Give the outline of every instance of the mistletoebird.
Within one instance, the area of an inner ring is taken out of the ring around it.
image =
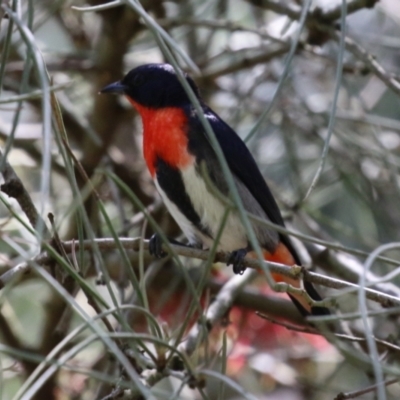
[[[179,80],[173,67],[168,64],[146,64],[133,69],[120,81],[111,84],[102,89],[100,93],[112,93],[123,94],[140,114],[143,124],[143,148],[145,161],[156,186],[167,208],[188,239],[190,244],[207,248],[211,247],[218,232],[224,215],[226,206],[205,181],[201,165],[206,165],[208,175],[212,182],[225,196],[229,196],[229,188],[215,152],[208,139],[207,135],[196,110]],[[284,227],[284,222],[275,200],[247,147],[234,130],[203,102],[194,81],[188,76],[184,75],[200,104],[204,116],[208,121],[222,150],[233,177],[238,192],[245,210],[253,215]],[[233,253],[230,261],[236,274],[243,271],[242,260],[247,255],[255,257],[248,235],[237,210],[229,213],[219,240],[217,249]],[[265,260],[277,262],[290,266],[302,264],[289,237],[267,226],[253,223],[253,228],[259,244],[262,248]],[[324,307],[311,307],[302,296],[289,295],[303,316],[312,315],[325,315],[330,312]],[[295,287],[305,289],[314,300],[322,300],[310,282],[297,280],[273,274],[275,281],[289,283]],[[166,254],[162,251],[160,236],[154,235],[150,241],[150,252],[156,256],[161,257]]]

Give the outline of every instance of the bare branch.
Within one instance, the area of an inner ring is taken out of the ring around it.
[[[284,327],[289,330],[292,330],[298,332],[317,335],[321,335],[321,332],[309,326],[305,327],[302,327],[285,322],[271,317],[260,312],[256,311],[256,314],[262,318],[273,323]],[[400,354],[400,347],[393,344],[387,341],[379,339],[374,337],[374,339],[377,344],[383,350],[388,350],[393,351]],[[340,333],[331,333],[337,338],[343,340],[354,342],[366,342],[366,337],[356,336],[351,336],[346,334]]]
[[[278,14],[286,15],[292,19],[297,20],[300,18],[301,10],[300,6],[293,4],[288,4],[278,0],[248,0],[249,2],[258,7],[270,10]],[[308,20],[312,20],[315,19],[325,23],[332,22],[340,18],[342,9],[341,6],[341,2],[337,2],[332,8],[324,7],[315,7],[313,11],[309,13]],[[358,11],[364,8],[373,8],[378,1],[379,0],[347,0],[347,15]]]
[[[273,46],[263,53],[252,56],[242,57],[226,66],[215,69],[205,70],[201,77],[204,79],[208,79],[213,80],[221,76],[239,71],[245,68],[249,68],[253,66],[261,63],[265,63],[273,59],[281,56],[287,53],[290,47],[290,42]]]
[[[302,277],[307,281],[334,289],[346,289],[352,291],[358,291],[359,285],[305,270],[305,268],[298,266],[289,267],[278,263],[263,261],[271,272],[295,279],[299,279]],[[49,265],[52,261],[52,257],[46,253],[42,253],[30,261],[22,263],[0,276],[0,289],[13,279],[21,274],[30,272],[32,264],[41,265]],[[366,298],[376,302],[385,307],[389,307],[400,306],[400,298],[389,294],[386,294],[376,290],[365,288]],[[168,247],[172,249],[176,255],[203,260],[209,260],[209,251],[183,246],[169,244]],[[114,250],[118,249],[117,243],[111,238],[104,238],[93,241],[87,240],[82,242],[82,246],[84,250],[91,250],[95,244],[100,250]],[[130,250],[139,251],[142,239],[140,238],[120,238],[120,243],[125,249]],[[245,267],[261,271],[260,263],[257,260],[245,258],[243,264]],[[62,244],[66,252],[70,254],[74,245],[77,251],[81,245],[79,242],[71,241],[62,242]],[[224,252],[219,252],[215,255],[214,262],[220,262],[227,263],[230,257],[230,253]],[[149,240],[143,240],[143,249],[148,250]],[[163,249],[168,253],[168,248],[164,245]],[[320,305],[320,302],[315,302],[316,307]]]
[[[361,275],[363,273],[364,267],[357,258],[351,255],[333,251],[317,244],[309,243],[303,243],[312,259],[314,264],[320,267],[324,270],[334,274],[340,278],[353,283],[358,283]],[[368,271],[367,278],[372,287],[384,293],[400,298],[400,288],[391,282],[380,282],[380,278],[372,272]]]
[[[361,396],[368,393],[375,392],[378,386],[377,384],[366,387],[366,388],[363,389],[351,392],[344,393],[342,392],[337,395],[334,399],[335,400],[340,400],[353,399]],[[399,378],[394,378],[384,382],[384,385],[387,386],[391,385],[395,383],[398,383],[400,380]]]
[[[379,62],[375,58],[372,54],[368,53],[365,49],[349,37],[345,38],[346,49],[365,64],[376,76],[398,95],[400,95],[400,84],[399,80],[389,74]],[[340,37],[340,33],[334,32],[332,31],[331,33],[338,41]]]

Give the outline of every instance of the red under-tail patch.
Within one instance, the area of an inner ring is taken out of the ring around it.
[[[267,261],[283,264],[288,266],[292,266],[296,264],[294,258],[288,249],[283,243],[279,243],[277,247],[273,253],[266,250],[263,250],[264,259]],[[299,287],[299,283],[296,281],[278,274],[272,274],[272,275],[276,282],[286,282],[290,280],[298,283],[293,286]],[[256,253],[252,252],[247,255],[253,258],[257,258]]]
[[[283,243],[279,243],[279,244],[274,253],[271,253],[265,250],[263,251],[264,257],[266,261],[274,262],[284,264],[290,266],[296,265],[294,258],[288,249]],[[271,274],[276,282],[283,282],[290,283],[296,287],[300,287],[299,282],[284,276],[277,274]]]
[[[295,260],[293,256],[288,249],[283,243],[279,243],[277,247],[273,253],[268,252],[267,250],[263,250],[264,259],[267,261],[283,264],[288,266],[292,266],[296,264]],[[302,286],[300,281],[295,279],[278,274],[274,273],[271,274],[275,282],[284,282],[289,284],[296,288],[301,288]],[[297,300],[308,312],[312,311],[309,305],[302,296],[293,295]],[[250,256],[256,257],[255,253],[251,253]]]
[[[269,261],[283,264],[291,266],[296,264],[295,260],[293,256],[285,245],[281,242],[282,243],[279,243],[277,247],[273,253],[271,253],[265,250],[263,252],[265,260]]]
[[[157,109],[153,109],[142,106],[128,97],[129,102],[134,106],[141,116],[143,124],[144,157],[150,173],[154,178],[155,172],[155,163],[158,157],[170,165],[178,168],[182,168],[193,163],[195,158],[188,152],[188,140],[185,128],[187,124],[187,117],[182,109],[174,107],[169,107]]]

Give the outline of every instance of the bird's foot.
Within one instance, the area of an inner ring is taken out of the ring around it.
[[[162,244],[163,242],[161,237],[158,233],[154,233],[151,237],[149,241],[149,253],[157,258],[163,258],[165,257],[169,254],[162,249]]]
[[[232,265],[234,273],[242,275],[246,269],[247,268],[243,265],[243,261],[245,257],[249,250],[245,248],[237,250],[236,250],[232,252],[228,260],[227,265]]]
[[[162,249],[162,247],[163,241],[161,237],[158,233],[154,233],[151,237],[149,241],[149,253],[157,258],[162,258],[167,257],[168,253]],[[192,247],[192,246],[185,244],[182,243],[176,240],[171,238],[167,238],[169,243],[176,245],[187,247]]]

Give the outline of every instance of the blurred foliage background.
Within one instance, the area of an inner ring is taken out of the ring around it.
[[[372,287],[388,296],[399,297],[398,266],[400,233],[399,203],[400,187],[400,3],[396,0],[281,0],[218,0],[198,1],[130,0],[107,3],[95,0],[2,0],[0,12],[0,133],[2,185],[9,183],[14,170],[46,224],[36,223],[31,227],[27,210],[4,185],[0,194],[0,300],[0,399],[112,399],[116,398],[221,399],[399,399],[400,391],[398,302],[392,310],[368,301],[369,317],[364,309],[361,290],[351,293],[320,287],[321,294],[338,298],[337,320],[351,313],[352,319],[343,332],[361,339],[357,341],[301,333],[257,316],[254,311],[302,324],[291,302],[267,288],[264,280],[244,275],[250,283],[234,298],[231,312],[213,321],[214,329],[183,358],[169,356],[171,349],[181,349],[190,328],[195,339],[200,309],[208,310],[233,275],[227,267],[188,258],[153,260],[144,249],[123,251],[117,240],[108,247],[99,241],[92,251],[82,251],[83,241],[110,237],[149,238],[154,231],[146,216],[150,215],[167,236],[180,238],[180,232],[159,199],[141,156],[142,136],[140,119],[124,98],[97,95],[102,86],[120,79],[129,69],[144,63],[169,61],[160,43],[164,41],[182,68],[195,78],[205,101],[245,139],[292,228],[315,239],[298,244],[306,265],[325,275]],[[386,243],[393,243],[390,249],[382,249],[390,260],[373,260],[365,277],[362,268],[369,254]],[[46,250],[49,239],[59,258],[44,262],[36,256]],[[375,384],[380,378],[391,384],[377,391],[356,392]],[[60,250],[60,240],[78,243],[69,245],[68,257]],[[15,266],[24,266],[25,275],[15,273]],[[54,225],[46,215],[54,214]],[[351,398],[342,393],[356,391]]]

